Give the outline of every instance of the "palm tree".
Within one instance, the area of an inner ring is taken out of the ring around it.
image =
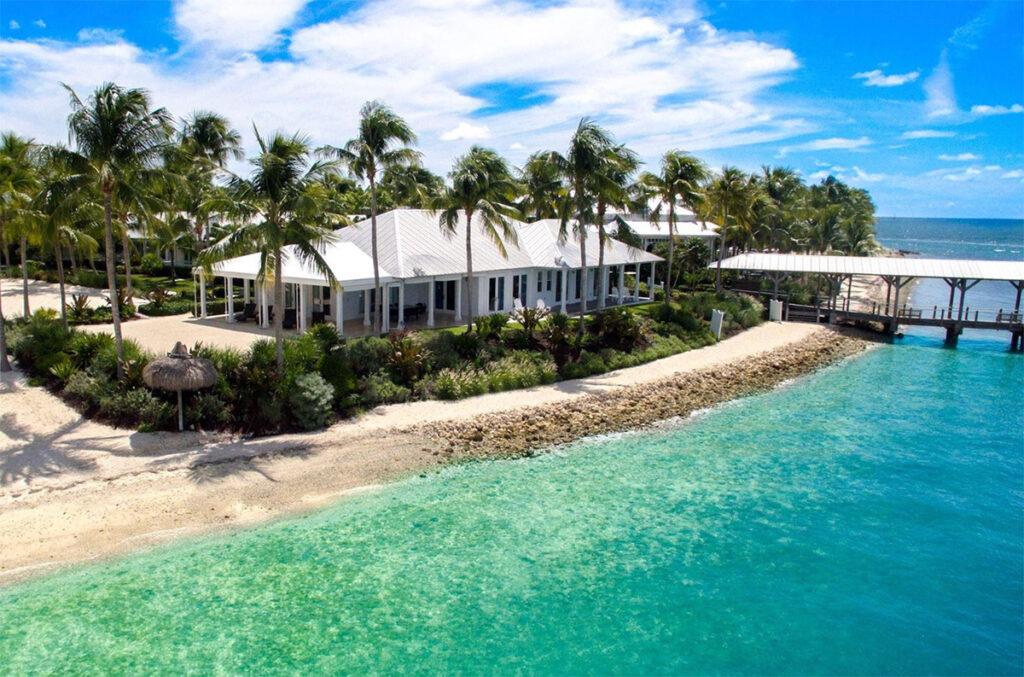
[[[726,252],[730,215],[739,216],[749,209],[751,204],[751,195],[750,184],[745,173],[734,167],[724,167],[720,176],[714,178],[708,189],[708,197],[711,207],[719,212],[721,219],[720,245],[718,260],[716,266],[716,291],[722,292],[721,264]]]
[[[30,315],[27,267],[27,249],[30,231],[30,226],[26,219],[28,206],[32,200],[38,187],[37,147],[34,140],[22,138],[10,132],[0,135],[0,240],[6,235],[5,231],[14,231],[13,234],[19,237],[23,286],[23,310],[25,318]]]
[[[67,154],[63,148],[49,147],[43,151],[40,172],[40,189],[32,206],[33,219],[39,243],[42,247],[51,246],[55,257],[59,281],[61,321],[67,329],[66,296],[66,279],[62,256],[66,245],[71,252],[76,248],[93,247],[97,244],[84,230],[92,220],[97,218],[96,203],[89,194],[88,185],[83,185],[81,177],[73,174],[66,162]]]
[[[588,286],[588,272],[586,254],[586,239],[589,226],[595,219],[594,208],[597,201],[598,186],[601,182],[608,155],[616,145],[610,134],[591,119],[584,116],[580,121],[570,141],[568,152],[564,157],[555,152],[548,152],[543,160],[558,167],[566,183],[564,197],[559,206],[561,221],[559,237],[562,242],[568,240],[568,220],[574,218],[572,229],[579,242],[581,263],[580,276],[581,294],[578,331],[581,338],[585,330],[586,301]]]
[[[113,199],[120,184],[130,177],[155,166],[167,141],[170,121],[170,115],[162,108],[151,110],[148,93],[141,89],[124,89],[113,83],[106,83],[96,90],[85,103],[69,86],[64,85],[70,95],[72,111],[68,119],[70,139],[77,145],[75,168],[99,189],[103,202],[105,259],[115,341],[118,359],[117,372],[119,380],[123,375],[123,345],[116,279],[113,231]]]
[[[517,213],[512,203],[517,193],[517,184],[505,160],[493,150],[474,146],[467,154],[457,159],[449,176],[452,186],[446,186],[433,204],[436,210],[440,212],[439,225],[449,236],[453,236],[457,229],[460,211],[465,217],[466,229],[466,260],[467,276],[468,330],[472,331],[474,318],[472,250],[472,219],[476,214],[482,234],[495,243],[503,257],[507,258],[506,241],[518,246],[516,232],[509,219]]]
[[[235,179],[232,186],[235,194],[232,210],[242,217],[241,224],[223,238],[200,253],[198,263],[204,267],[239,254],[256,252],[260,253],[260,267],[257,278],[260,284],[272,278],[274,287],[274,330],[278,373],[284,372],[283,338],[284,294],[282,267],[287,253],[283,248],[293,244],[298,259],[305,264],[311,264],[326,277],[331,287],[337,287],[337,281],[322,254],[322,249],[331,239],[331,229],[324,209],[328,199],[328,191],[319,180],[333,169],[330,162],[310,162],[310,148],[307,138],[299,134],[288,137],[278,133],[265,141],[254,127],[261,154],[250,161],[254,168],[249,179]]]
[[[539,152],[530,156],[523,168],[519,172],[522,185],[523,195],[519,203],[520,215],[527,220],[538,220],[546,218],[556,218],[559,213],[558,205],[564,198],[564,185],[562,181],[562,169],[549,152]]]
[[[651,221],[659,224],[662,213],[666,212],[669,231],[667,269],[664,284],[665,304],[671,303],[672,272],[674,268],[675,244],[676,206],[680,202],[696,213],[703,198],[701,185],[708,179],[708,171],[705,165],[694,156],[677,150],[667,152],[663,157],[660,175],[645,173],[640,180],[641,185],[658,198],[658,203],[651,213]]]
[[[376,181],[378,174],[391,167],[418,163],[421,154],[408,147],[416,142],[416,136],[406,122],[381,101],[371,101],[364,104],[360,112],[359,134],[340,148],[327,145],[321,148],[319,152],[334,156],[347,165],[352,175],[369,183],[371,198],[371,251],[373,263],[376,304],[376,325],[378,333],[383,331],[383,308],[386,302],[382,297],[380,285],[377,228],[378,200]]]
[[[596,220],[598,228],[599,255],[598,266],[599,285],[598,296],[598,308],[604,308],[607,292],[605,288],[605,248],[608,241],[605,220],[605,214],[608,207],[625,208],[633,202],[631,194],[632,178],[640,164],[637,154],[623,145],[608,147],[603,160],[603,167],[598,175],[595,187],[596,197]]]
[[[386,190],[394,204],[405,207],[421,208],[428,204],[443,188],[444,184],[443,180],[429,170],[417,164],[406,164],[389,166],[384,169],[380,183],[380,187]]]
[[[12,370],[7,353],[5,320],[3,315],[2,304],[2,289],[0,289],[0,372],[8,372]],[[0,286],[2,286],[2,276],[0,276]]]

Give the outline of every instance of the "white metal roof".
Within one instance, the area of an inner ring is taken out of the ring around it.
[[[714,239],[718,237],[719,226],[711,221],[702,224],[698,222],[685,221],[676,223],[674,230],[678,239],[696,238],[709,239]],[[669,227],[667,222],[653,223],[648,220],[624,220],[625,224],[639,237],[649,239],[658,238],[669,239]],[[615,222],[609,225],[614,228]]]
[[[344,242],[335,242],[324,245],[322,255],[341,287],[373,287],[373,275],[372,258],[353,244]],[[286,283],[313,284],[326,284],[325,278],[311,263],[303,264],[296,255],[296,249],[294,245],[283,247],[282,280]],[[217,263],[212,266],[215,275],[254,279],[259,275],[260,254],[256,253],[234,258]],[[382,265],[379,270],[381,282],[390,282],[394,277]]]
[[[392,272],[395,278],[405,279],[460,274],[466,271],[465,218],[461,215],[454,233],[448,234],[441,230],[438,212],[416,209],[396,209],[377,216],[379,259],[382,267]],[[580,256],[576,238],[572,235],[565,244],[558,244],[559,220],[544,220],[529,224],[512,219],[511,224],[516,234],[516,244],[505,241],[507,258],[502,256],[496,244],[482,233],[476,214],[474,216],[472,238],[474,274],[516,269],[539,268],[578,267]],[[619,241],[612,241],[605,249],[606,265],[614,265],[662,261],[660,257],[631,247]],[[339,240],[352,243],[368,254],[371,250],[371,221],[365,220],[335,232]],[[588,265],[597,265],[596,228],[593,237],[588,243]]]
[[[865,257],[764,253],[746,253],[722,260],[722,269],[780,272],[813,273],[843,275],[847,274],[928,278],[959,278],[975,280],[1024,280],[1024,261],[1001,261],[881,257]]]

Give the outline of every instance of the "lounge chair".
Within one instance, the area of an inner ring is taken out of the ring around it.
[[[518,297],[517,297],[513,299],[513,305],[514,311],[519,311],[523,309],[523,305],[521,301]]]
[[[291,308],[289,309],[285,309],[284,314],[282,327],[285,329],[292,329],[296,327],[296,309]]]
[[[257,309],[257,305],[254,303],[248,303],[243,306],[243,310],[235,315],[235,322],[247,322],[249,319],[258,320]]]
[[[538,298],[536,304],[536,308],[539,310],[543,310],[547,308],[546,304],[542,298]]]

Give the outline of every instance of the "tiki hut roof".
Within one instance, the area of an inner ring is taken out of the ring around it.
[[[164,357],[153,359],[143,370],[143,379],[148,386],[172,391],[189,390],[196,390],[213,386],[217,381],[218,375],[213,363],[206,359],[191,356],[181,342],[177,342],[173,350]]]

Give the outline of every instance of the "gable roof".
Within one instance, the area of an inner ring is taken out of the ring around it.
[[[378,242],[378,259],[381,267],[390,271],[395,278],[412,278],[454,274],[466,271],[466,256],[465,242],[466,228],[465,217],[460,214],[454,233],[443,232],[439,224],[439,214],[428,210],[416,209],[396,209],[377,216]],[[528,224],[514,219],[510,220],[519,245],[505,241],[507,258],[502,256],[497,245],[483,234],[478,216],[474,215],[472,226],[473,267],[474,274],[522,268],[545,268],[578,267],[580,258],[576,237],[571,236],[566,243],[558,243],[559,221],[550,219]],[[613,240],[605,249],[606,265],[626,264],[661,261],[660,257]],[[372,250],[372,222],[368,219],[335,232],[339,241],[353,244],[369,255]],[[597,266],[596,227],[588,243],[588,265]]]
[[[321,252],[328,266],[342,287],[368,285],[372,288],[373,284],[372,258],[355,245],[343,242],[336,242],[325,245]],[[281,249],[284,255],[282,262],[282,281],[286,283],[315,284],[323,284],[324,277],[311,263],[305,264],[297,258],[295,245],[288,245]],[[218,262],[212,266],[215,275],[242,277],[249,279],[256,279],[260,265],[260,253],[254,253]],[[393,277],[382,265],[378,270],[381,282],[390,282]]]

